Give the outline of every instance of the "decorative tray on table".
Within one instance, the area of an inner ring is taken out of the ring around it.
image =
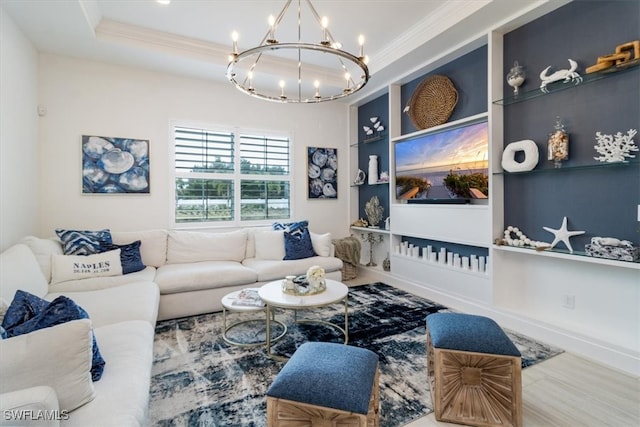
[[[325,279],[309,282],[306,275],[301,275],[294,278],[291,276],[287,276],[287,278],[283,279],[282,289],[285,294],[300,296],[305,296],[318,294],[324,292],[326,289],[326,284]]]

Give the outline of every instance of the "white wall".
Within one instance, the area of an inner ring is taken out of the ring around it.
[[[37,85],[38,58],[36,50],[20,31],[4,10],[0,7],[0,251],[17,242],[22,236],[36,233],[38,229],[38,146]]]
[[[330,231],[335,237],[348,235],[347,195],[349,189],[347,127],[347,106],[336,102],[308,105],[278,104],[251,98],[241,93],[230,85],[180,77],[120,66],[45,54],[40,56],[40,104],[47,108],[47,115],[40,119],[40,137],[42,161],[40,235],[49,236],[57,226],[93,229],[107,227],[117,231],[171,227],[172,195],[172,177],[170,124],[174,119],[206,124],[219,124],[263,130],[287,131],[292,135],[294,147],[294,219],[309,219],[312,231]],[[82,134],[150,139],[150,173],[151,191],[149,195],[82,195],[81,154],[81,138]],[[338,200],[308,200],[306,184],[307,163],[305,149],[309,146],[334,147],[339,150]]]

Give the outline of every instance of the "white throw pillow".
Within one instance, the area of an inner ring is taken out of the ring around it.
[[[332,248],[332,241],[330,233],[318,234],[310,232],[311,240],[314,251],[318,256],[322,256],[326,257],[330,256]]]
[[[4,393],[36,386],[51,386],[56,392],[61,410],[72,410],[94,399],[95,393],[90,371],[92,360],[92,347],[91,320],[81,319],[46,328],[0,341],[0,352],[2,359],[0,366],[0,393]]]
[[[122,267],[120,257],[120,249],[109,251],[91,255],[52,255],[52,283],[57,283],[65,281],[94,277],[102,277],[122,275]]]
[[[269,260],[283,260],[285,256],[284,230],[270,230],[268,231],[258,231],[254,232],[255,244],[255,258]]]
[[[244,259],[247,241],[247,233],[244,229],[235,231],[221,233],[209,232],[173,231],[169,233],[167,253],[167,264],[184,263],[208,261],[235,261],[240,262]]]

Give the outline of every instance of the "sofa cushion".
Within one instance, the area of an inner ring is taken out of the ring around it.
[[[314,257],[297,260],[283,261],[264,260],[253,258],[244,260],[242,264],[256,272],[258,277],[259,282],[269,281],[281,279],[288,275],[305,275],[309,267],[317,265],[325,269],[326,273],[336,271],[340,271],[343,265],[340,259],[332,257],[322,257],[316,256]]]
[[[120,249],[120,259],[122,267],[122,274],[128,274],[143,270],[145,266],[142,261],[140,250],[141,241],[137,239],[137,241],[127,244],[120,245],[114,244],[103,246],[104,251]]]
[[[49,291],[54,293],[92,291],[125,285],[134,282],[142,282],[153,281],[155,276],[156,268],[148,266],[143,270],[125,275],[102,277],[95,277],[76,280],[71,280],[58,283],[53,283],[49,285]]]
[[[169,232],[167,255],[167,264],[185,263],[207,261],[234,261],[241,262],[245,255],[247,238],[247,232],[244,230],[237,230],[232,232],[216,233],[184,231],[173,231]]]
[[[141,241],[140,250],[142,261],[145,265],[150,266],[158,267],[166,263],[167,255],[167,245],[168,231],[160,229],[135,231],[123,232],[111,232],[113,243],[120,245],[139,240]]]
[[[283,260],[285,256],[284,230],[267,230],[265,231],[257,231],[253,233],[255,242],[255,257],[260,259],[279,260]]]
[[[58,297],[50,303],[44,300],[36,301],[37,297],[32,295],[28,296],[23,296],[23,292],[19,291],[16,295],[16,306],[15,313],[22,311],[23,315],[17,315],[13,318],[20,318],[25,320],[20,323],[15,324],[10,328],[3,325],[9,338],[30,333],[39,330],[76,320],[85,319],[89,318],[88,313],[70,299],[64,296]],[[101,378],[104,368],[105,362],[99,350],[95,337],[93,337],[92,358],[91,374],[93,381],[97,381]],[[11,311],[14,305],[13,301],[8,309]],[[24,304],[24,300],[29,300],[29,304]]]
[[[112,243],[112,238],[109,230],[107,229],[93,231],[87,230],[78,230],[56,229],[55,232],[61,241],[64,254],[67,255],[88,255],[97,253],[101,251],[101,246]]]
[[[160,296],[157,284],[150,281],[134,282],[119,286],[87,292],[82,291],[76,292],[65,292],[64,295],[70,298],[87,311],[95,328],[115,323],[133,320],[142,320],[154,325],[157,317]],[[59,293],[49,293],[45,299],[52,300],[63,294]],[[100,343],[101,348],[105,347]]]
[[[120,256],[121,250],[118,249],[90,255],[52,255],[52,283],[56,283],[93,277],[104,277],[122,275],[123,271]]]
[[[147,417],[149,400],[151,371],[153,362],[154,328],[146,321],[129,321],[95,328],[95,333],[104,350],[104,355],[108,362],[103,379],[95,384],[95,399],[91,404],[77,409],[73,412],[68,420],[64,422],[65,427],[74,426],[93,426],[98,425],[102,427],[143,426],[148,425]]]
[[[316,254],[313,249],[313,247],[309,233],[309,231],[306,227],[301,233],[295,232],[284,231],[285,255],[284,260],[295,260],[307,258],[315,256]]]
[[[29,247],[23,244],[17,244],[0,253],[0,296],[10,302],[19,288],[40,297],[44,297],[48,290],[48,285],[46,280],[42,273],[35,257]]]
[[[61,242],[56,238],[40,238],[33,236],[26,236],[19,242],[25,244],[30,248],[34,255],[47,282],[51,282],[51,255],[62,255],[63,253]]]
[[[155,281],[160,289],[160,294],[167,294],[238,285],[249,284],[256,282],[258,276],[256,272],[251,269],[244,266],[241,263],[229,261],[208,261],[203,262],[180,264],[168,264],[157,269]]]
[[[56,392],[61,410],[71,411],[92,400],[95,395],[90,372],[92,356],[92,345],[91,322],[87,319],[73,321],[4,340],[0,340],[0,352],[2,359],[0,366],[0,392],[4,393],[30,387],[46,385],[52,387]]]

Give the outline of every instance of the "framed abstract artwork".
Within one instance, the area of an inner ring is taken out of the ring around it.
[[[82,135],[82,194],[148,194],[150,190],[149,161],[149,140]]]
[[[332,148],[308,147],[308,171],[307,175],[308,179],[308,199],[337,199],[338,194],[337,177],[338,170],[337,157],[337,149]]]

